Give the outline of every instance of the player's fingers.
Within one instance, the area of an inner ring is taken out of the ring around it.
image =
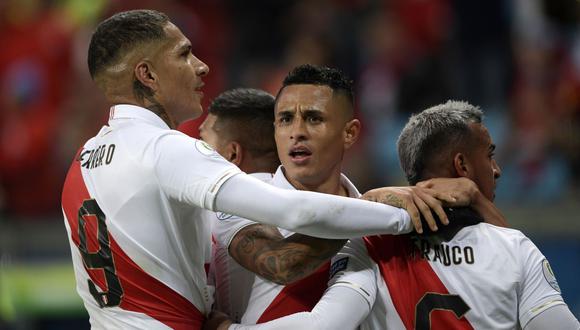
[[[372,190],[363,194],[360,198],[361,199],[374,202],[380,202],[377,198],[377,194]]]
[[[419,234],[423,233],[419,210],[417,208],[412,200],[408,200],[406,203],[405,208],[406,210],[409,214],[412,222],[415,229]]]
[[[448,225],[449,223],[448,217],[443,209],[443,202],[435,196],[428,194],[424,194],[421,192],[417,192],[418,194],[428,206],[431,210],[432,213],[433,211],[444,225]]]
[[[433,184],[432,183],[430,180],[425,180],[427,181],[422,181],[417,183],[416,186],[423,188],[431,188]]]
[[[435,198],[441,201],[450,205],[452,207],[454,202],[455,204],[457,201],[456,197],[450,193],[445,192],[441,192],[431,189],[424,189],[426,193]]]
[[[438,230],[436,222],[429,207],[422,198],[417,195],[418,194],[413,194],[413,199],[419,211],[423,216],[423,217],[432,231],[436,231]]]

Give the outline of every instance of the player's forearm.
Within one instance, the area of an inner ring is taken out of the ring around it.
[[[477,195],[473,198],[471,206],[486,222],[497,226],[506,227],[510,227],[507,221],[499,209],[495,205],[492,201],[489,200],[478,191]]]
[[[266,323],[255,325],[250,325],[232,324],[228,330],[254,330],[287,329],[291,330],[298,329],[318,329],[323,330],[346,329],[355,329],[363,321],[370,311],[368,304],[365,299],[355,291],[345,287],[335,287],[327,291],[311,312],[298,313],[286,316]]]
[[[347,241],[346,239],[323,239],[300,234],[295,234],[282,241],[275,244],[270,251],[266,251],[263,255],[258,258],[258,262],[265,268],[274,265],[278,271],[270,274],[274,276],[269,280],[285,285],[309,276],[317,270],[342,248]]]
[[[295,234],[286,238],[282,237],[276,228],[259,224],[255,224],[240,230],[232,240],[228,249],[230,255],[242,266],[266,279],[279,284],[285,285],[310,275],[333,256],[344,244],[347,240],[332,240],[316,238],[300,234]]]
[[[216,210],[221,211],[304,234],[323,238],[344,239],[368,235],[383,234],[398,234],[410,232],[412,228],[412,224],[407,213],[400,209],[385,205],[356,199],[310,192],[286,190],[273,187],[247,175],[238,175],[229,179],[221,188],[216,197]]]

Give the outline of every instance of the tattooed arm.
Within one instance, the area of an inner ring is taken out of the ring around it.
[[[295,234],[285,238],[280,233],[276,227],[259,224],[254,224],[241,229],[233,238],[228,248],[230,256],[245,268],[266,279],[279,284],[285,285],[310,275],[340,250],[347,240],[335,240],[316,238],[300,234]]]
[[[266,225],[254,224],[240,230],[231,241],[228,247],[229,254],[243,267],[271,281],[281,284],[287,284],[303,278],[311,274],[337,252],[345,244],[346,240],[333,240],[316,238],[300,234],[295,234],[286,238],[281,235],[276,227]],[[420,226],[420,215],[427,219],[432,230],[437,230],[432,212],[436,213],[444,224],[448,223],[447,216],[443,210],[442,205],[443,201],[455,201],[455,197],[451,197],[447,192],[439,192],[428,188],[412,187],[389,187],[372,190],[363,195],[363,199],[390,205],[407,210],[416,226]]]

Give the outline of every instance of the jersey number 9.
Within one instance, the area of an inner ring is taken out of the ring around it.
[[[94,199],[89,199],[84,201],[78,212],[79,248],[85,265],[88,269],[97,270],[103,270],[106,283],[106,290],[102,292],[98,291],[94,283],[90,278],[88,281],[89,291],[101,308],[117,306],[121,303],[121,299],[123,295],[123,290],[116,272],[110,246],[109,235],[105,221],[105,216],[97,203]],[[95,235],[98,243],[98,251],[94,253],[89,252],[87,245],[87,235]],[[96,221],[96,232],[87,229],[87,222]]]

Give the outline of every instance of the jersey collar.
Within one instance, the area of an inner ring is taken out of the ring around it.
[[[432,232],[422,218],[423,226],[426,229],[423,234],[417,235],[420,237],[432,237],[435,242],[445,241],[446,242],[450,241],[460,230],[466,227],[476,225],[485,221],[484,219],[470,207],[463,207],[459,208],[443,208],[449,220],[449,225],[445,226],[441,226],[437,232]]]
[[[277,170],[272,179],[272,183],[274,186],[286,189],[296,189],[289,182],[285,176],[283,170],[283,166],[279,166]],[[354,185],[345,175],[341,173],[341,183],[347,190],[349,197],[358,198],[362,195],[360,193]]]
[[[160,128],[165,129],[171,129],[161,118],[151,111],[145,108],[139,106],[127,104],[118,104],[110,108],[109,123],[115,120],[122,119],[133,119],[143,121]]]

